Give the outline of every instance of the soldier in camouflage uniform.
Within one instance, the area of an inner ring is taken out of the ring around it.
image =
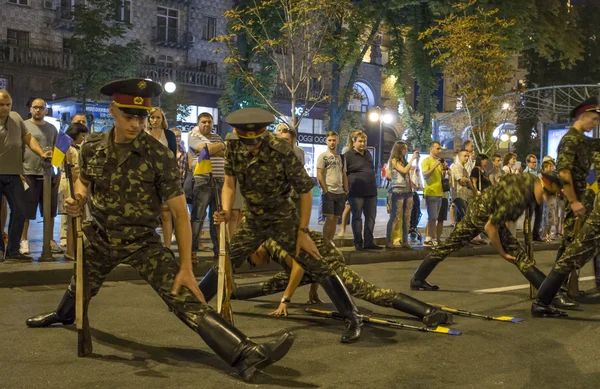
[[[312,205],[312,192],[313,182],[287,142],[266,131],[266,127],[275,121],[274,116],[265,110],[254,108],[246,108],[233,112],[224,120],[233,127],[240,141],[228,143],[225,153],[225,180],[222,193],[223,217],[227,222],[233,203],[236,181],[246,202],[246,206],[243,218],[231,240],[230,251],[230,258],[233,268],[237,268],[265,241],[270,238],[278,241],[287,252],[297,253],[301,248],[315,257],[320,258],[319,251],[308,235],[308,227]],[[216,294],[217,280],[217,271],[211,268],[199,284],[200,289],[209,300]],[[289,198],[292,186],[300,196],[300,208],[297,213],[293,201]]]
[[[191,231],[185,198],[182,191],[177,163],[172,153],[158,141],[144,132],[142,128],[151,107],[150,98],[157,96],[163,91],[159,84],[141,79],[127,79],[110,83],[101,88],[102,93],[113,98],[109,110],[116,124],[109,132],[92,134],[82,146],[80,156],[80,178],[75,184],[75,198],[66,199],[65,206],[71,216],[78,216],[85,202],[90,204],[92,221],[83,227],[87,243],[83,255],[87,267],[91,296],[95,296],[108,275],[118,264],[125,263],[137,269],[179,319],[201,336],[211,349],[237,370],[243,379],[249,379],[256,370],[271,364],[285,355],[293,343],[293,335],[286,333],[279,340],[261,345],[254,343],[240,331],[224,320],[207,305],[196,283],[191,264]],[[46,327],[56,323],[73,324],[75,317],[75,295],[76,281],[74,277],[56,311],[28,319],[26,323],[28,327]],[[167,202],[175,220],[175,230],[180,256],[180,264],[175,259],[173,253],[162,245],[156,230],[162,201]]]
[[[519,270],[536,288],[540,286],[546,276],[535,267],[535,263],[527,254],[524,248],[510,232],[506,226],[507,222],[516,221],[524,212],[528,213],[527,223],[530,223],[530,216],[536,204],[542,204],[545,195],[556,195],[560,190],[560,182],[557,176],[544,173],[540,179],[530,174],[510,175],[506,176],[496,185],[486,190],[469,204],[466,215],[443,243],[433,249],[418,268],[410,282],[411,290],[438,290],[439,286],[430,284],[426,279],[436,266],[452,253],[463,247],[481,232],[485,232],[491,240],[492,244],[503,258],[517,266]]]
[[[557,260],[552,270],[538,291],[537,298],[532,305],[531,311],[533,316],[566,316],[566,314],[552,306],[552,297],[565,283],[572,269],[579,269],[592,258],[598,254],[597,241],[600,230],[600,209],[599,198],[588,188],[586,180],[593,157],[600,149],[600,140],[586,137],[584,133],[600,125],[600,107],[596,98],[590,98],[573,110],[570,115],[577,120],[560,142],[558,149],[557,169],[563,182],[563,191],[566,197],[565,206],[565,224],[563,241],[557,255]],[[582,224],[579,234],[575,235],[575,228],[576,218],[580,218]]]
[[[584,133],[598,126],[600,119],[600,108],[596,97],[587,100],[572,110],[571,117],[577,120],[561,140],[558,147],[557,168],[560,177],[564,184],[565,208],[564,233],[561,245],[557,253],[557,260],[561,257],[565,249],[573,240],[576,218],[580,219],[582,224],[591,211],[594,204],[594,192],[588,189],[586,179],[589,173],[594,152],[600,151],[600,140],[587,137]],[[577,306],[576,302],[572,301],[572,305]]]
[[[350,294],[354,297],[362,299],[376,305],[393,308],[418,317],[428,326],[434,326],[440,324],[452,324],[452,315],[404,294],[388,289],[379,288],[364,279],[345,263],[343,255],[333,244],[326,241],[320,232],[311,231],[310,235],[324,259],[318,261],[303,251],[293,259],[274,239],[269,239],[255,252],[248,259],[251,264],[256,266],[265,265],[272,259],[281,265],[286,270],[263,282],[238,285],[234,295],[236,299],[245,299],[272,294],[284,291],[284,296],[278,310],[272,314],[277,315],[287,315],[287,305],[298,286],[304,285],[316,282],[322,284],[329,296],[330,293],[326,286],[332,277],[339,277]],[[333,297],[332,300],[338,309],[338,304]]]

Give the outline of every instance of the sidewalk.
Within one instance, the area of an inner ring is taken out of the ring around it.
[[[42,250],[42,238],[43,224],[41,220],[32,221],[30,228],[30,249],[35,261],[28,263],[20,263],[9,261],[0,264],[0,287],[16,287],[37,285],[68,284],[73,268],[73,262],[65,261],[60,254],[55,255],[56,262],[36,262]],[[337,238],[333,241],[343,253],[348,264],[364,264],[397,261],[419,261],[425,258],[431,248],[425,247],[418,241],[410,241],[413,250],[404,250],[400,249],[375,251],[364,251],[356,252],[353,246],[351,229],[349,225],[343,238]],[[381,245],[385,245],[385,232],[389,216],[386,211],[385,207],[378,207],[374,234],[376,243]],[[107,281],[124,281],[141,279],[136,270],[127,265],[120,265],[108,276]],[[453,254],[460,257],[494,254],[495,250],[490,246],[468,246]],[[195,269],[195,274],[202,277],[208,269],[216,264],[212,256],[212,252],[198,252],[199,265]],[[253,273],[269,271],[280,271],[279,265],[273,263],[267,267],[259,269],[251,269],[245,264],[235,271],[241,273]],[[561,242],[557,240],[550,243],[535,243],[535,251],[548,250],[557,250]],[[322,226],[318,224],[317,217],[318,207],[313,207],[310,228],[317,231],[322,231]],[[424,228],[427,218],[425,208],[419,226],[424,238]],[[58,218],[57,219],[54,239],[59,243]],[[444,237],[450,233],[452,228],[449,224],[444,227]],[[210,247],[210,241],[207,235],[202,240],[206,247]],[[177,248],[175,243],[172,248],[177,255]]]

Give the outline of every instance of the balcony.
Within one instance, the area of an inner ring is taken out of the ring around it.
[[[194,36],[187,31],[179,29],[162,27],[153,27],[152,34],[152,43],[158,46],[163,46],[173,48],[186,50],[193,47],[194,40]]]
[[[55,18],[53,23],[53,27],[60,30],[71,31],[75,28],[75,21],[73,15],[73,7],[64,7],[58,6],[55,10]]]
[[[11,63],[26,66],[34,66],[64,70],[73,70],[73,55],[64,53],[61,51],[54,51],[43,49],[16,47],[5,45],[0,45],[0,62]]]
[[[209,88],[214,89],[223,89],[222,77],[219,74],[215,73],[202,72],[194,70],[182,69],[146,64],[141,64],[138,70],[138,76],[142,78],[147,78],[164,83],[168,81],[171,81],[177,84]]]

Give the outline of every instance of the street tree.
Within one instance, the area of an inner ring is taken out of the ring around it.
[[[125,33],[132,27],[128,24],[120,22],[120,12],[124,6],[123,2],[119,0],[87,0],[85,4],[78,2],[72,9],[72,16],[73,29],[70,37],[73,60],[73,69],[67,78],[58,81],[61,85],[70,89],[77,100],[81,102],[84,112],[88,100],[96,100],[100,98],[99,90],[102,85],[116,78],[134,77],[143,51],[143,46],[139,40],[133,40],[123,44],[118,42],[125,37]]]
[[[228,51],[225,62],[232,67],[235,77],[239,78],[246,87],[251,89],[273,113],[292,128],[296,130],[300,122],[317,104],[328,101],[326,64],[330,63],[333,59],[332,55],[327,53],[328,39],[335,34],[336,22],[349,12],[351,4],[349,0],[249,0],[242,5],[228,11],[224,14],[229,20],[229,32],[214,39],[224,44]],[[291,105],[291,112],[282,112],[272,99],[274,91],[276,95],[288,97]],[[271,91],[265,91],[263,80],[271,80],[266,74],[275,70],[277,81]],[[239,34],[244,36],[246,46],[245,55],[236,41]]]
[[[472,132],[472,136],[477,152],[488,154],[494,151],[495,145],[492,135],[495,125],[493,118],[502,101],[494,97],[501,95],[506,85],[512,78],[512,70],[508,61],[512,54],[504,46],[508,40],[508,29],[514,24],[513,20],[500,19],[497,15],[498,9],[487,10],[477,4],[478,0],[461,0],[452,5],[453,11],[442,20],[438,20],[434,26],[421,33],[419,37],[427,42],[423,45],[433,58],[433,65],[440,65],[445,77],[450,79],[455,95],[466,112]]]

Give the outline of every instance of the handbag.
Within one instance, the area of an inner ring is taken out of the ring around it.
[[[443,178],[442,181],[442,188],[443,192],[450,192],[450,182],[449,178]]]

